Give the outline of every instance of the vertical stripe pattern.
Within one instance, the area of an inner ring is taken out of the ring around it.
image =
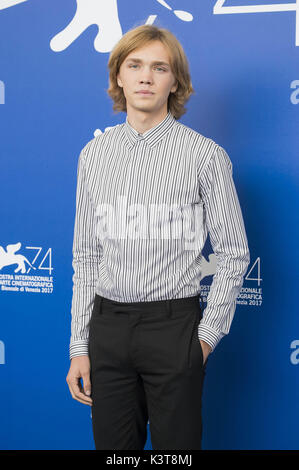
[[[223,336],[229,333],[236,307],[236,303],[250,259],[247,239],[240,205],[233,179],[232,164],[225,150],[213,141],[178,121],[169,112],[161,122],[143,134],[139,134],[127,121],[113,127],[89,141],[82,150],[78,159],[77,176],[76,209],[73,245],[73,290],[71,316],[70,358],[88,354],[89,323],[96,294],[121,302],[138,302],[195,296],[200,292],[202,253],[208,234],[217,260],[217,265],[201,322],[198,327],[198,337],[208,343],[213,351]]]

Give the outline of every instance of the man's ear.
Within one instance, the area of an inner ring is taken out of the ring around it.
[[[178,81],[176,80],[175,84],[172,86],[171,91],[173,93],[175,93],[177,91],[178,85]]]
[[[117,83],[119,87],[122,87],[123,86],[121,80],[119,76],[119,74],[117,74]]]

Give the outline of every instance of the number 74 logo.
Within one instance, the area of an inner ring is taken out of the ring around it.
[[[261,5],[257,5],[223,6],[227,0],[217,0],[214,6],[213,11],[214,14],[223,14],[246,13],[256,13],[263,12],[261,13],[271,12],[294,11],[296,12],[296,17],[295,21],[296,25],[295,40],[295,46],[299,46],[299,0],[293,3],[269,4]]]

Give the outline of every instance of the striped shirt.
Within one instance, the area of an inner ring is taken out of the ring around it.
[[[223,336],[229,333],[235,310],[237,297],[241,289],[250,258],[243,218],[232,174],[232,163],[225,150],[212,140],[176,120],[170,111],[163,120],[143,134],[139,134],[130,124],[127,116],[125,122],[112,127],[89,141],[81,151],[78,161],[77,174],[76,209],[73,244],[73,292],[71,310],[70,358],[88,354],[89,323],[96,293],[104,297],[121,302],[138,302],[171,299],[194,296],[200,293],[202,251],[209,233],[211,244],[217,260],[216,267],[203,315],[198,327],[198,337],[208,343],[213,351]]]

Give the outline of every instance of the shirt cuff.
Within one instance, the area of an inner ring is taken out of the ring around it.
[[[74,357],[85,355],[89,355],[88,346],[89,341],[87,340],[78,340],[70,343],[69,350],[69,355],[71,360]]]
[[[217,332],[216,330],[209,326],[205,324],[201,323],[199,323],[198,328],[198,338],[204,341],[209,344],[212,349],[211,352],[215,349],[219,342],[225,335],[222,333]]]

